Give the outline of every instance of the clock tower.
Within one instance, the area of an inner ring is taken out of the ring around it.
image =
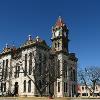
[[[51,37],[52,43],[52,50],[56,52],[63,52],[68,53],[68,40],[69,42],[68,35],[68,29],[66,25],[60,16],[59,17],[56,22],[56,23],[52,28],[52,39]]]

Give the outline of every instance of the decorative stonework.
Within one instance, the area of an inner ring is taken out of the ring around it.
[[[8,44],[5,45],[7,46],[3,48],[3,52],[1,53],[6,53],[11,51],[11,49],[8,45]]]

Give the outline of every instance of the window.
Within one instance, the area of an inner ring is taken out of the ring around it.
[[[31,75],[32,71],[32,53],[30,53],[29,56],[29,75]]]
[[[84,90],[84,87],[82,87],[82,90]]]
[[[76,95],[76,86],[75,85],[73,86],[74,92]]]
[[[64,81],[64,93],[65,91],[66,85]]]
[[[64,59],[63,70],[63,74],[64,78],[67,78],[67,63]]]
[[[28,83],[28,92],[31,92],[31,80],[29,80]]]
[[[73,71],[71,67],[71,73],[70,78],[73,82]]]
[[[17,63],[15,70],[15,78],[19,77],[20,69],[20,65],[19,67]]]
[[[38,65],[39,65],[37,70],[39,71],[38,74],[41,75],[42,73],[42,69],[43,71],[42,66],[42,61],[41,63],[42,59],[42,55],[43,54],[39,53],[39,61]]]
[[[15,67],[15,79],[17,76],[17,64]]]
[[[4,92],[6,92],[6,83],[4,83]]]
[[[66,84],[66,89],[65,89],[67,93],[67,82]]]
[[[75,69],[73,71],[73,80],[75,81],[76,80]]]
[[[2,73],[2,78],[4,78],[4,70],[5,64],[5,60],[3,60],[3,64]]]
[[[67,92],[67,84],[68,83],[64,82],[64,92]]]
[[[26,80],[24,80],[24,91],[22,92],[26,92]]]
[[[98,91],[98,87],[96,85],[96,91]]]
[[[25,69],[24,76],[28,75],[27,74],[27,54],[25,54]]]
[[[1,92],[3,92],[3,83],[1,83]]]
[[[60,60],[58,60],[58,70],[57,68],[58,72],[58,76],[60,76]]]
[[[6,83],[1,83],[1,92],[6,92]]]
[[[5,60],[3,60],[3,68],[5,65]]]
[[[6,59],[6,63],[5,74],[5,80],[7,78],[8,74],[8,59]]]
[[[58,92],[60,92],[60,82],[58,82]]]
[[[19,77],[20,70],[20,66],[17,66],[17,77]]]

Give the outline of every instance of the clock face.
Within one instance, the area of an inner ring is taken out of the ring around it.
[[[56,31],[55,34],[57,36],[59,36],[59,31]]]

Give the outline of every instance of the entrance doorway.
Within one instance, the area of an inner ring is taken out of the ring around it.
[[[18,86],[19,88],[18,82],[15,82],[15,88],[14,95],[17,96],[18,96]]]

